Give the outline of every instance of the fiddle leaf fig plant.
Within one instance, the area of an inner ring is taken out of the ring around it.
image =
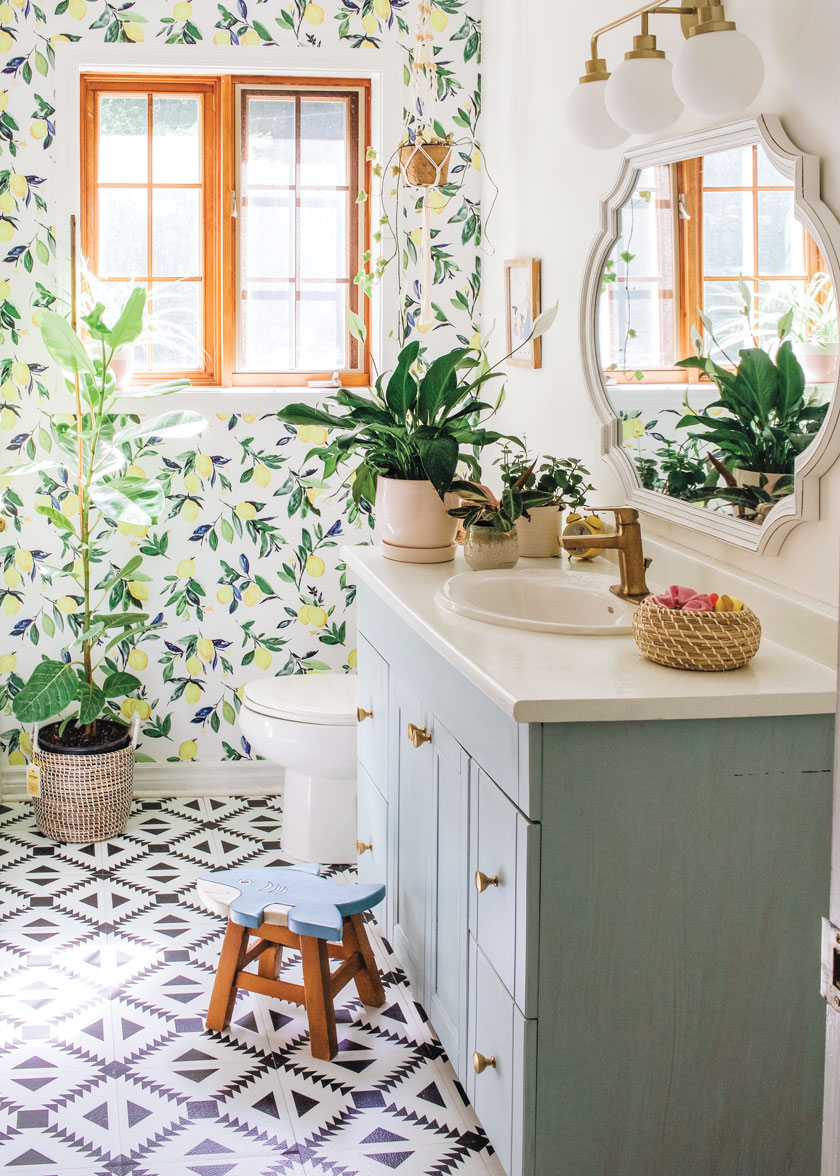
[[[61,479],[75,488],[79,512],[68,518],[53,502],[42,502],[35,508],[60,531],[65,553],[73,558],[81,608],[67,618],[74,638],[61,657],[43,659],[13,699],[13,713],[22,724],[42,723],[62,717],[62,729],[73,722],[79,745],[95,744],[97,719],[112,712],[108,704],[140,689],[140,679],[122,670],[109,655],[116,645],[130,637],[134,641],[151,627],[148,613],[134,609],[114,613],[106,607],[112,589],[122,580],[142,582],[141,556],[134,555],[121,567],[108,562],[107,551],[114,524],[127,523],[148,526],[158,522],[165,508],[166,480],[131,476],[128,471],[140,452],[149,457],[165,439],[194,437],[206,427],[206,418],[195,412],[176,410],[141,418],[120,412],[111,363],[120,350],[133,344],[143,329],[146,290],[135,288],[111,327],[104,320],[104,307],[99,302],[83,318],[88,338],[84,341],[63,316],[49,309],[42,312],[41,335],[52,360],[65,372],[67,388],[75,397],[76,411],[72,424],[53,420],[52,433],[58,458],[7,469],[4,474],[15,476],[58,468]],[[183,380],[134,390],[132,395],[159,398],[189,385]],[[103,565],[110,569],[94,583],[94,577]]]

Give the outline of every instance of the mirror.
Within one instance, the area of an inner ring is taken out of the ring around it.
[[[779,544],[786,530],[814,509],[806,478],[826,461],[825,446],[834,434],[840,336],[835,288],[837,223],[819,199],[817,162],[797,151],[776,120],[762,119],[628,154],[617,187],[604,203],[602,232],[591,257],[584,303],[584,350],[589,384],[606,426],[604,451],[617,467],[632,502],[760,551]]]

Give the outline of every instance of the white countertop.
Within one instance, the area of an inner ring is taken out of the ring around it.
[[[718,673],[680,671],[656,665],[642,657],[631,636],[567,636],[510,629],[473,620],[443,610],[434,602],[438,587],[453,575],[468,569],[459,550],[455,563],[432,565],[401,564],[384,558],[376,546],[345,547],[342,553],[356,580],[374,591],[404,621],[457,670],[518,722],[565,722],[747,717],[834,713],[837,676],[833,670],[765,638],[755,659],[741,670]],[[575,569],[615,574],[615,566],[600,558],[588,564],[576,563]],[[521,560],[517,568],[562,566],[555,560]]]

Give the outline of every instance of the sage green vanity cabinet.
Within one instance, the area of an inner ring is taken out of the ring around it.
[[[819,1176],[826,1010],[819,994],[820,921],[828,903],[833,719],[826,714],[671,721],[520,724],[454,668],[362,581],[358,591],[360,699],[379,693],[378,729],[386,751],[360,750],[360,841],[379,820],[378,846],[360,858],[360,871],[385,862],[388,893],[381,921],[509,1176]],[[409,723],[431,739],[409,737]]]

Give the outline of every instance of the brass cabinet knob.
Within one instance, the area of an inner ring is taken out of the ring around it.
[[[496,1068],[496,1062],[495,1055],[487,1058],[478,1051],[474,1052],[472,1061],[475,1073],[479,1075],[485,1071],[488,1067],[492,1068]]]
[[[421,728],[413,723],[408,723],[408,738],[416,750],[426,743],[431,743],[432,737],[425,727]]]
[[[360,724],[366,719],[372,717],[374,713],[373,710],[365,710],[362,706],[357,706],[357,720]]]
[[[475,883],[476,889],[479,894],[484,892],[490,886],[499,887],[499,880],[498,875],[488,876],[478,869],[475,873]]]
[[[372,843],[365,843],[361,840],[357,840],[356,847],[358,856],[360,856],[368,851],[372,851]]]

